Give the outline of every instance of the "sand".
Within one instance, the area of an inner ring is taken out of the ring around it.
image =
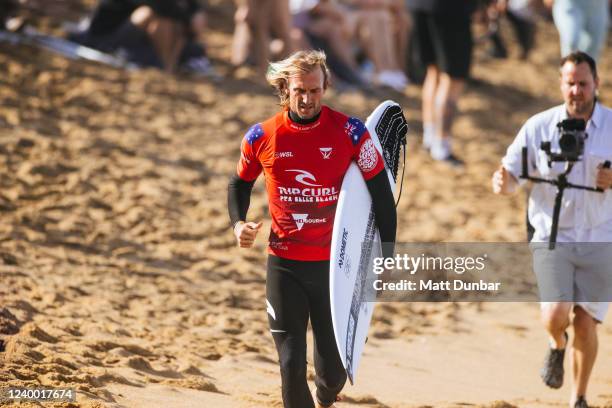
[[[234,244],[226,213],[226,185],[238,159],[240,139],[249,126],[277,112],[275,97],[249,70],[241,70],[219,84],[206,79],[169,76],[154,70],[128,72],[90,63],[70,61],[37,49],[0,44],[0,383],[4,386],[72,387],[78,391],[77,403],[20,406],[81,407],[281,407],[277,357],[267,326],[264,299],[265,234],[252,250],[239,250]],[[538,374],[547,339],[538,321],[538,305],[530,303],[447,304],[443,303],[386,303],[377,308],[356,385],[346,387],[341,407],[565,407],[570,388],[552,392],[541,384]],[[478,48],[472,83],[460,103],[455,132],[457,154],[468,162],[463,171],[432,162],[419,146],[419,87],[411,84],[406,95],[328,92],[329,105],[363,119],[382,100],[390,97],[401,103],[411,126],[403,195],[398,208],[400,242],[444,241],[524,241],[524,193],[508,199],[491,195],[488,180],[517,130],[530,115],[560,102],[556,71],[558,44],[553,25],[542,23],[538,48],[527,63],[517,59],[515,45],[510,60],[491,61]],[[609,321],[600,326],[600,354],[593,375],[589,400],[598,407],[612,407],[612,327]],[[232,5],[217,1],[211,17],[210,52],[220,72],[226,75]],[[255,185],[249,217],[270,226],[262,180]],[[41,29],[59,33],[58,22],[89,4],[75,2],[70,12],[36,20]],[[605,53],[600,66],[603,101],[609,100],[612,59]]]

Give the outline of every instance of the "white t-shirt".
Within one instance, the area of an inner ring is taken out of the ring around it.
[[[612,188],[602,193],[567,188],[564,192],[559,221],[557,242],[612,242]],[[530,176],[552,179],[564,171],[565,162],[553,162],[549,168],[547,155],[540,147],[542,141],[550,141],[553,152],[560,151],[558,142],[560,134],[557,128],[558,123],[568,117],[565,106],[561,105],[540,113],[532,117],[524,124],[502,160],[502,164],[522,184],[526,180],[518,178],[522,172],[522,146],[528,146],[528,170]],[[585,142],[584,154],[582,160],[575,163],[567,178],[570,183],[595,187],[597,166],[608,160],[612,161],[612,110],[596,102],[592,116],[588,122],[586,130],[588,137]],[[536,230],[532,242],[547,242],[550,236],[553,211],[557,189],[554,185],[543,183],[535,183],[529,198],[529,221]]]

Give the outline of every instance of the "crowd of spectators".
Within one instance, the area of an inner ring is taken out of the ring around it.
[[[513,30],[520,48],[520,58],[527,59],[535,45],[536,25],[543,16],[553,19],[559,30],[561,55],[574,50],[584,50],[597,59],[602,51],[608,30],[610,0],[296,0],[235,0],[234,29],[229,63],[234,67],[251,66],[259,75],[264,73],[270,60],[284,57],[299,49],[321,49],[326,52],[336,85],[367,89],[381,87],[403,92],[412,77],[420,82],[434,65],[439,69],[449,62],[447,39],[464,54],[471,51],[472,43],[484,38],[473,39],[470,28],[459,36],[440,32],[427,34],[433,36],[428,43],[422,44],[425,31],[435,28],[438,20],[456,23],[465,19],[467,9],[472,25],[486,26],[484,41],[490,42],[489,55],[495,58],[508,58],[508,51],[499,29],[501,20],[507,20]],[[155,66],[170,72],[184,71],[206,74],[213,70],[206,54],[206,10],[215,8],[204,0],[98,0],[97,4],[80,29],[70,32],[69,39],[107,53],[118,54],[137,66]],[[26,6],[27,0],[0,0],[0,23],[4,27],[19,5]],[[469,55],[462,57],[465,66],[458,77],[465,79],[469,74]],[[422,13],[433,13],[436,17],[424,23]]]
[[[507,20],[516,38],[521,59],[527,59],[536,44],[537,23],[543,18],[554,20],[559,32],[561,56],[578,49],[585,51],[597,59],[601,55],[607,36],[611,0],[235,0],[234,27],[229,62],[235,68],[247,66],[252,68],[257,77],[263,78],[269,61],[286,57],[298,49],[320,49],[326,52],[336,89],[358,89],[369,91],[375,88],[404,92],[411,79],[422,84],[422,122],[423,146],[435,160],[461,165],[461,160],[453,155],[451,144],[453,124],[459,98],[470,75],[473,45],[478,42],[488,43],[488,55],[493,58],[508,58],[508,51],[499,28],[502,21]],[[186,72],[205,75],[216,74],[206,54],[206,10],[211,11],[215,7],[202,0],[99,0],[83,28],[69,33],[70,40],[108,53],[119,55],[135,66],[154,66],[169,72]],[[23,1],[0,0],[0,23],[9,29],[10,16]]]

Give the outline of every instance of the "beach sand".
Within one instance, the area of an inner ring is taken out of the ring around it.
[[[254,249],[238,250],[228,226],[226,187],[238,159],[240,139],[249,126],[277,112],[276,98],[249,70],[241,70],[221,82],[166,75],[155,70],[125,71],[64,58],[32,48],[0,45],[0,387],[72,387],[79,393],[75,403],[29,403],[18,406],[73,407],[281,407],[277,356],[268,330],[264,298],[266,233],[261,234]],[[538,373],[547,346],[536,303],[384,303],[377,307],[356,385],[346,387],[339,407],[567,407],[569,385],[556,392],[541,384]],[[517,47],[511,46],[512,57],[506,61],[488,60],[478,47],[473,72],[475,79],[460,102],[455,131],[455,150],[468,164],[460,171],[432,162],[420,148],[419,87],[411,84],[406,94],[366,95],[355,92],[329,92],[328,103],[335,108],[363,119],[385,98],[395,99],[403,106],[410,125],[404,188],[398,211],[398,241],[524,242],[525,193],[503,199],[490,193],[490,177],[522,123],[531,115],[561,102],[557,78],[558,42],[553,25],[542,23],[536,50],[527,63],[516,59]],[[612,407],[612,326],[608,320],[600,328],[600,352],[592,377],[588,400],[597,407]],[[209,51],[222,74],[227,74],[232,5],[211,1],[216,8],[210,17]],[[264,231],[270,227],[263,181],[256,182],[248,218],[264,221]],[[611,100],[612,58],[604,53],[600,66],[603,102]],[[40,28],[55,32],[60,18],[39,18]]]

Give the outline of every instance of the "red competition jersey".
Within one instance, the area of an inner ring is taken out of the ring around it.
[[[349,117],[324,106],[317,121],[306,125],[298,124],[290,120],[287,109],[262,123],[252,126],[246,134],[241,145],[241,156],[237,168],[238,177],[247,181],[255,180],[263,169],[265,177],[272,223],[269,241],[269,252],[283,258],[308,261],[329,260],[332,230],[338,196],[343,178],[352,160],[356,161],[365,179],[369,180],[384,169],[383,159],[375,147],[365,125],[358,119]]]

